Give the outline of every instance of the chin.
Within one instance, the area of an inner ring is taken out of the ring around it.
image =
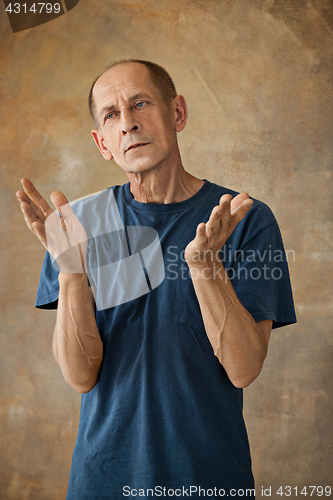
[[[148,160],[140,162],[141,161],[134,161],[128,165],[124,166],[123,167],[126,173],[131,174],[135,174],[147,172],[156,168],[160,163],[160,162],[156,163],[155,161]]]

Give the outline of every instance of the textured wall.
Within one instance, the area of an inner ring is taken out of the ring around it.
[[[127,180],[115,164],[103,160],[90,138],[90,119],[85,105],[91,82],[110,61],[125,57],[146,58],[164,65],[174,77],[178,91],[187,97],[189,109],[189,123],[179,138],[185,167],[192,173],[237,190],[245,190],[269,204],[278,218],[287,250],[295,251],[295,260],[290,253],[290,268],[299,323],[273,333],[268,356],[262,374],[245,392],[245,412],[253,455],[254,469],[258,490],[272,486],[272,493],[280,486],[332,485],[332,363],[333,359],[331,274],[332,270],[332,105],[333,5],[331,0],[130,0],[83,0],[69,13],[44,25],[13,34],[4,10],[0,4],[1,48],[1,197],[1,365],[1,471],[0,498],[20,500],[64,500],[78,420],[80,397],[65,383],[51,354],[51,339],[55,317],[53,312],[33,310],[34,297],[44,251],[25,227],[14,194],[23,175],[32,178],[46,197],[57,188],[73,199]]]

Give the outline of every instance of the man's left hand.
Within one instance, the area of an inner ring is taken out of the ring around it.
[[[207,223],[200,223],[197,227],[196,236],[187,246],[185,250],[185,259],[188,265],[208,265],[219,259],[219,253],[225,243],[234,230],[237,225],[244,217],[253,205],[253,200],[245,193],[241,193],[233,198],[228,194],[222,195],[219,205],[214,207]]]

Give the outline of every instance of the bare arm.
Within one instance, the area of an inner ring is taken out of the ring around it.
[[[53,338],[53,352],[56,360],[60,366],[64,377],[68,384],[81,393],[89,392],[97,383],[101,363],[103,356],[103,345],[96,325],[92,293],[88,285],[86,273],[79,274],[59,273],[59,295],[57,317]]]
[[[16,193],[27,225],[31,231],[35,233],[44,246],[56,259],[60,266],[59,281],[59,295],[57,317],[53,340],[53,352],[56,360],[59,364],[65,379],[74,389],[82,393],[90,391],[97,382],[103,355],[103,345],[97,327],[95,318],[93,297],[88,285],[83,256],[85,253],[84,230],[73,214],[64,195],[59,192],[52,193],[51,198],[58,211],[64,212],[70,224],[72,242],[78,234],[80,244],[73,245],[69,253],[62,253],[64,242],[70,241],[62,235],[63,229],[67,230],[65,226],[61,227],[66,221],[61,221],[45,200],[28,179],[22,179],[23,190]]]
[[[232,383],[237,387],[246,387],[257,377],[261,370],[267,353],[268,345],[272,324],[272,320],[266,320],[257,323],[239,301],[225,270],[218,256],[220,250],[238,223],[246,214],[254,202],[244,193],[231,200],[231,195],[225,195],[221,198],[219,206],[214,208],[208,222],[199,224],[195,238],[186,248],[185,257],[190,269],[194,287],[199,303],[207,335],[212,345],[215,354],[225,369]]]

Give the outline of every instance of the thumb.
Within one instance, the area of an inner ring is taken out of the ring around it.
[[[62,206],[67,204],[69,203],[67,199],[64,194],[59,191],[54,191],[51,195],[51,200],[54,205],[58,211]]]

